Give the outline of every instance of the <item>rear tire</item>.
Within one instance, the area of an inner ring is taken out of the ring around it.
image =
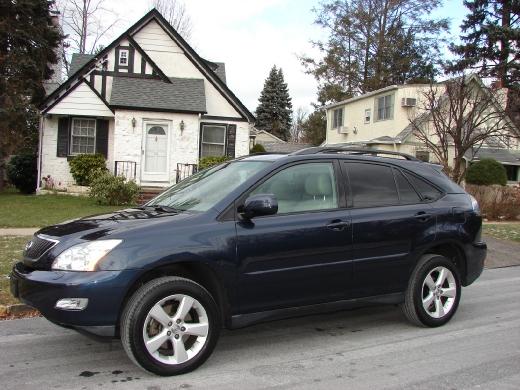
[[[421,257],[419,261],[411,275],[405,297],[405,301],[402,307],[403,312],[409,321],[418,326],[435,327],[441,326],[448,322],[453,316],[457,310],[461,294],[461,287],[460,276],[457,268],[453,262],[443,256],[434,254],[429,254]]]
[[[122,344],[129,358],[136,364],[146,370],[158,375],[167,376],[182,374],[193,370],[202,364],[209,357],[216,345],[221,330],[221,322],[217,304],[209,292],[202,286],[191,280],[178,277],[161,277],[145,284],[134,293],[123,310],[120,329]]]

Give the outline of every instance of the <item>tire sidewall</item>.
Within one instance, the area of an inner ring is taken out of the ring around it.
[[[430,327],[442,326],[452,318],[456,312],[460,301],[461,293],[461,286],[460,275],[456,266],[451,261],[444,257],[439,255],[431,258],[421,267],[416,275],[416,279],[414,285],[413,298],[415,310],[421,322]],[[425,278],[433,269],[440,266],[445,267],[451,271],[454,276],[456,285],[456,296],[452,307],[449,313],[441,318],[437,319],[430,316],[423,307],[422,300],[422,289]]]
[[[167,282],[158,286],[151,290],[137,306],[131,319],[132,323],[130,326],[131,346],[135,359],[147,370],[162,376],[167,376],[185,373],[193,370],[202,364],[209,357],[215,346],[219,335],[221,326],[216,304],[212,297],[203,287],[194,283],[178,281],[180,282]],[[176,294],[183,294],[194,298],[199,301],[204,308],[208,317],[209,329],[206,341],[202,349],[191,359],[183,363],[173,365],[169,365],[161,362],[152,357],[146,348],[143,336],[143,327],[147,316],[151,308],[162,299],[168,296]]]

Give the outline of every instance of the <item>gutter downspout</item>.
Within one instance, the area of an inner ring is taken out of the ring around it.
[[[38,148],[37,169],[37,182],[36,191],[37,195],[40,192],[41,188],[41,182],[42,160],[42,143],[44,127],[44,115],[40,112],[39,134]]]

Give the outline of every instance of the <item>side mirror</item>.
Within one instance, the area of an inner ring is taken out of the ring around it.
[[[244,205],[238,210],[241,215],[246,219],[250,219],[254,217],[260,216],[273,215],[277,213],[278,209],[278,202],[276,198],[273,194],[260,194],[254,195],[246,199]]]

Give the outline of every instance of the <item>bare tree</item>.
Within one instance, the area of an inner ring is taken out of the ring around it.
[[[495,91],[486,87],[478,77],[474,76],[468,77],[462,76],[444,82],[440,84],[431,84],[422,94],[422,103],[417,112],[415,117],[410,119],[414,135],[418,141],[424,143],[455,182],[460,183],[464,178],[466,167],[464,157],[468,152],[472,158],[484,143],[505,146],[510,142],[514,130],[514,126],[505,113],[504,107],[497,98]]]
[[[157,9],[173,27],[185,40],[189,41],[191,37],[193,26],[192,22],[185,5],[181,0],[151,0],[150,6]]]
[[[68,47],[76,52],[91,54],[95,52],[99,44],[100,39],[105,38],[119,22],[119,18],[115,12],[105,7],[105,0],[60,0],[59,5],[62,15],[64,33],[67,35]]]
[[[297,143],[301,142],[303,138],[303,126],[302,126],[306,119],[308,114],[306,109],[300,106],[296,110],[293,115],[293,119],[292,124],[290,131],[290,141]]]

